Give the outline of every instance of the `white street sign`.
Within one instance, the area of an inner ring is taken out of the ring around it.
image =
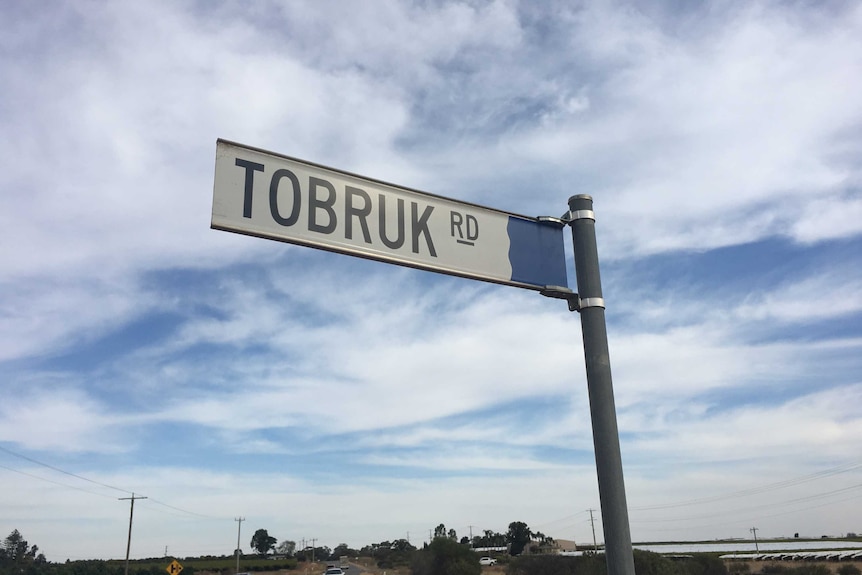
[[[230,231],[481,280],[539,290],[552,286],[567,286],[565,259],[561,226],[401,187],[220,139],[217,143],[211,228]]]

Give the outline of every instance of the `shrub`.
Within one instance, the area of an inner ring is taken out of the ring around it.
[[[481,575],[481,569],[478,556],[468,547],[450,539],[442,537],[437,537],[424,549],[415,553],[411,563],[411,574],[416,575]]]

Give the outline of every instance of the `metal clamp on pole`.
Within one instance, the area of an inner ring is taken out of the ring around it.
[[[568,288],[560,286],[545,286],[545,289],[540,290],[540,294],[546,297],[567,300],[569,312],[579,311],[580,307],[580,299],[577,293],[574,292]]]
[[[538,222],[543,223],[547,223],[557,225],[561,227],[561,228],[569,224],[569,221],[563,218],[558,218],[550,216],[540,216],[536,218]]]
[[[568,225],[575,221],[582,219],[589,219],[594,221],[596,220],[594,210],[578,210],[572,211],[570,210],[564,214],[558,219]]]
[[[589,298],[579,299],[579,304],[578,308],[579,310],[592,307],[596,307],[605,308],[605,303],[603,298],[595,297]]]

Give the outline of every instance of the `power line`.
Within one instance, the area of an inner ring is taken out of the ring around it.
[[[665,523],[696,520],[705,520],[714,518],[759,510],[766,510],[778,507],[784,508],[791,504],[800,503],[823,499],[839,494],[850,492],[862,488],[862,483],[851,486],[797,498],[756,505],[750,505],[743,508],[724,508],[717,512],[698,515],[678,516],[661,519],[638,519],[635,514],[630,522],[635,523]],[[826,503],[819,506],[804,508],[810,509],[834,504],[845,500],[854,499],[859,496]],[[777,515],[793,513],[799,510],[791,510]]]
[[[88,482],[107,488],[121,492],[130,494],[133,492],[123,489],[97,481],[72,473],[51,465],[42,462],[21,454],[12,451],[0,445],[0,450],[14,456],[28,461],[33,463],[76,478]]]
[[[29,477],[37,479],[63,487],[80,491],[90,494],[113,499],[114,497],[79,487],[56,481],[36,475],[12,468],[4,465],[0,465],[1,468]]]
[[[630,508],[632,512],[651,511],[691,506],[751,495],[759,494],[805,483],[852,471],[862,467],[862,462],[852,462],[846,464],[830,468],[810,474],[790,479],[754,487],[730,493],[672,503]],[[709,519],[733,513],[755,509],[770,508],[825,498],[837,494],[859,489],[862,485],[854,485],[848,487],[804,497],[755,506],[749,506],[742,510],[736,509],[726,509],[716,513],[693,516],[664,519],[637,519],[636,515],[631,518],[630,523],[659,523]],[[568,516],[538,525],[543,529],[572,519],[583,513],[589,512],[585,510]],[[853,497],[793,511],[788,511],[770,516],[782,515],[833,504],[850,499],[856,499]],[[569,527],[573,524],[567,524],[561,527],[558,525],[552,529],[564,529]]]
[[[854,462],[799,477],[729,493],[672,503],[640,507],[633,507],[631,511],[646,511],[688,506],[715,502],[727,499],[742,497],[780,489],[851,471],[862,467],[862,462]]]
[[[134,492],[94,480],[62,469],[58,467],[48,464],[10,450],[0,445],[0,450],[16,457],[72,477],[97,485],[134,496]],[[109,496],[75,486],[60,482],[5,466],[0,465],[3,468],[30,477],[61,486],[91,494],[111,498]],[[168,504],[156,499],[136,497],[136,499],[146,499],[155,504],[183,513],[207,519],[220,520],[227,520],[227,518],[208,515],[195,512],[184,509]]]
[[[224,517],[220,517],[208,515],[191,511],[174,506],[160,501],[152,498],[148,499],[152,503],[190,515],[193,515],[202,518],[215,520],[226,521],[230,518]]]

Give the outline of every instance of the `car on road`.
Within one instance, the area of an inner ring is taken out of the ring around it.
[[[325,575],[345,575],[344,571],[341,568],[333,566],[328,566],[324,574]]]
[[[480,558],[479,562],[481,566],[490,566],[495,565],[497,561],[493,558],[486,556]]]

